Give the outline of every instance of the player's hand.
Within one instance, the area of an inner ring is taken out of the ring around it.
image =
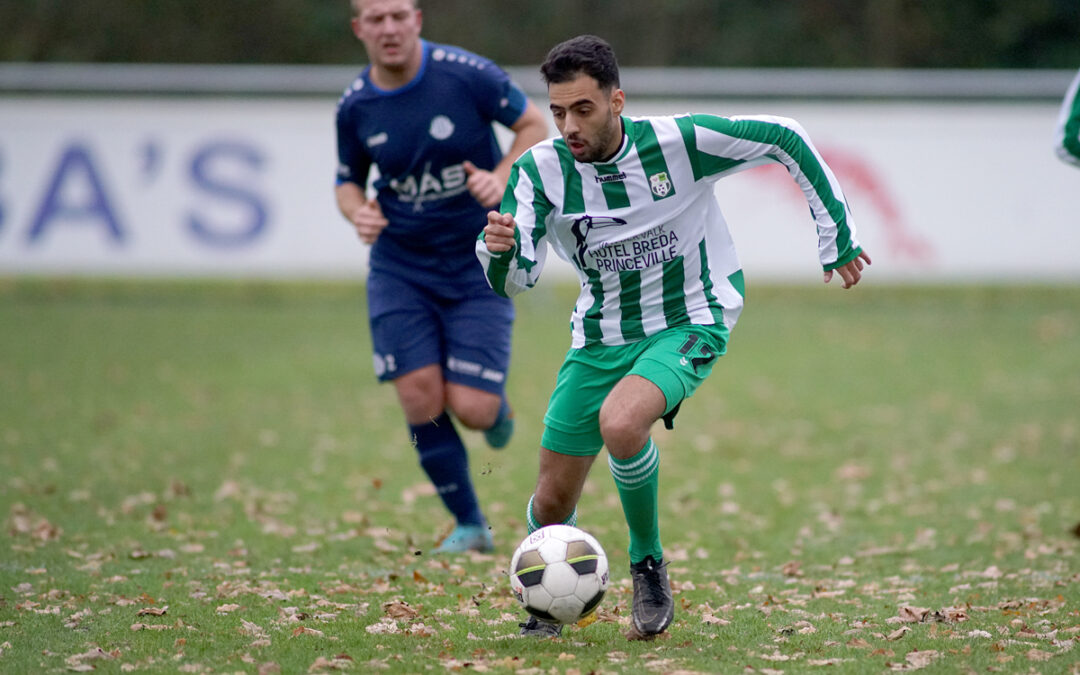
[[[484,229],[484,240],[489,251],[493,253],[500,253],[508,251],[514,248],[516,244],[515,237],[516,224],[511,214],[502,214],[496,211],[490,211],[487,216],[488,222]]]
[[[490,171],[480,169],[470,162],[466,160],[463,165],[467,175],[467,188],[473,196],[482,206],[490,208],[495,207],[500,203],[505,186],[496,178],[495,174]]]
[[[369,245],[374,243],[383,229],[388,225],[388,221],[383,214],[377,201],[372,199],[367,201],[352,213],[351,221],[360,239]]]
[[[841,287],[845,289],[851,288],[860,281],[864,267],[872,262],[869,256],[864,250],[859,253],[858,256],[844,265],[833,270],[828,270],[824,272],[824,282],[829,284],[835,271],[841,278]]]

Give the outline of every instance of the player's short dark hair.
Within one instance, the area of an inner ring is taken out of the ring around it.
[[[581,35],[563,42],[552,48],[541,66],[541,72],[546,84],[566,82],[575,79],[580,73],[594,78],[603,91],[620,86],[618,64],[611,44],[594,35]]]

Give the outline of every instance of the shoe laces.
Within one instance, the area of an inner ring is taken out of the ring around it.
[[[663,586],[660,579],[660,570],[667,566],[666,562],[658,564],[652,556],[648,556],[642,562],[635,565],[635,570],[641,574],[645,583],[645,591],[648,595],[650,604],[661,604],[665,602],[666,596]]]

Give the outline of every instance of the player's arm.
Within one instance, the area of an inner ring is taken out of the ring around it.
[[[1078,72],[1067,91],[1060,111],[1055,134],[1055,152],[1062,161],[1080,167],[1080,72]]]
[[[870,264],[870,259],[856,240],[853,219],[844,194],[833,172],[818,152],[805,130],[794,119],[771,116],[751,116],[726,118],[709,115],[696,115],[692,117],[699,171],[715,170],[720,175],[774,160],[785,166],[808,202],[819,235],[819,259],[822,265],[826,283],[839,272],[844,289],[858,283],[864,266]]]
[[[522,162],[532,163],[531,170],[536,171],[531,151],[527,151],[512,168],[506,191],[499,209],[488,212],[486,225],[479,235],[475,250],[489,284],[496,293],[505,297],[511,297],[536,285],[544,266],[547,248],[543,241],[546,231],[545,227],[537,227],[537,223],[543,223],[552,208],[551,203],[529,177],[529,171],[522,170]]]
[[[388,223],[375,199],[367,199],[361,186],[352,182],[342,182],[335,186],[335,196],[338,207],[343,216],[351,223],[360,239],[368,244],[373,244]]]
[[[546,138],[548,133],[547,122],[540,110],[531,100],[527,100],[525,108],[518,120],[508,127],[514,132],[514,138],[508,151],[496,167],[489,172],[478,168],[467,160],[464,164],[468,176],[467,185],[471,193],[482,205],[490,208],[498,205],[502,197],[514,161],[529,148]]]

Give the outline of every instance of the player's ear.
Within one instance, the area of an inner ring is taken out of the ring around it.
[[[625,95],[624,91],[618,88],[613,88],[611,99],[611,105],[613,112],[617,115],[621,115],[625,104]]]
[[[352,31],[355,37],[359,39],[360,37],[360,21],[359,17],[354,16],[351,20],[351,25]]]

